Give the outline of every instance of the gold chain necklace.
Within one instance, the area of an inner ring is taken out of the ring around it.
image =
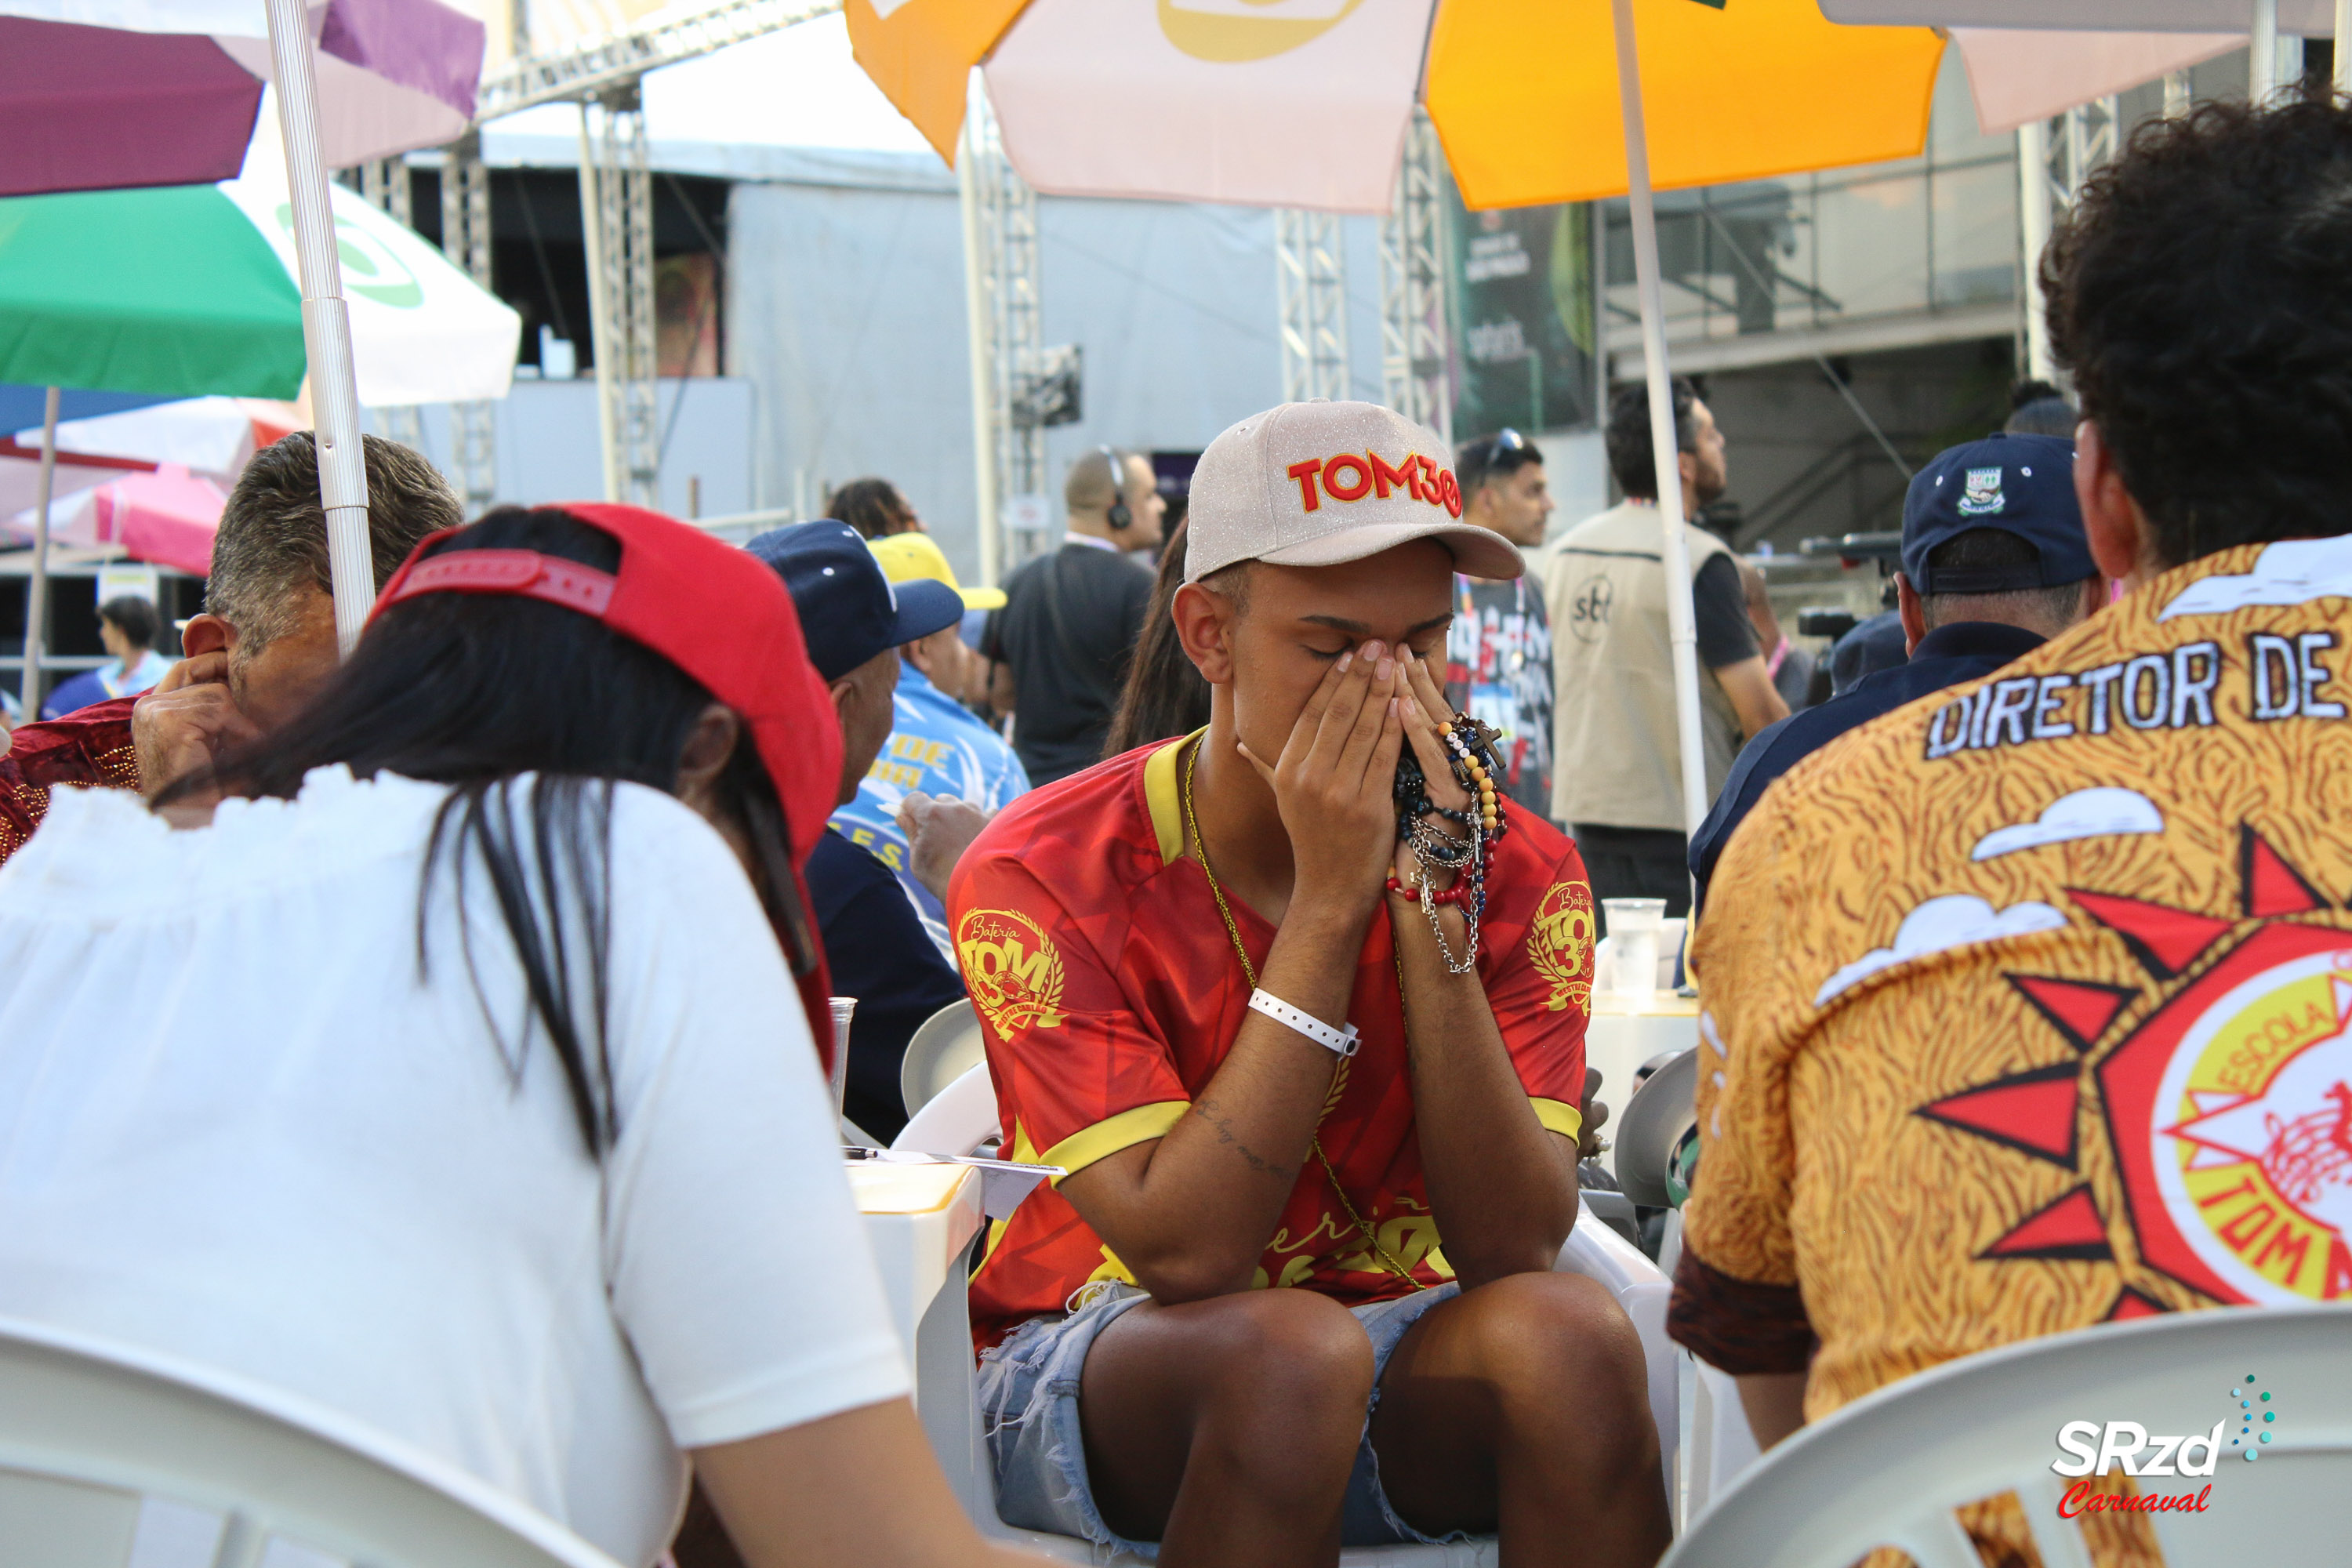
[[[1256,972],[1241,938],[1236,922],[1206,853],[1193,805],[1193,775],[1202,742],[1194,740],[1182,774],[1181,805],[1195,858],[1203,873],[1245,977],[1254,990],[1257,984]],[[1310,1146],[1341,1205],[1381,1265],[1416,1290],[1429,1289],[1381,1243],[1376,1231],[1350,1201],[1319,1141],[1319,1131],[1310,1138]],[[1403,984],[1400,955],[1397,959],[1401,1007]],[[1328,1096],[1318,1121],[1329,1110]]]

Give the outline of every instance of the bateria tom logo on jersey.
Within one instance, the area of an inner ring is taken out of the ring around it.
[[[2134,1421],[2071,1421],[2060,1429],[2054,1441],[2063,1457],[2051,1465],[2053,1473],[2074,1479],[2059,1501],[2058,1513],[2066,1519],[2091,1512],[2204,1512],[2210,1507],[2212,1484],[2194,1489],[2167,1492],[2145,1484],[2150,1478],[2213,1478],[2224,1455],[2236,1455],[2250,1463],[2259,1459],[2274,1439],[2279,1414],[2273,1394],[2250,1373],[2225,1390],[2226,1414],[2209,1431],[2167,1436]],[[2100,1488],[2095,1481],[2117,1470],[2143,1482],[2126,1495],[2121,1488]]]

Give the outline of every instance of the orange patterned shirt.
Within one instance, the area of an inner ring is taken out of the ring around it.
[[[1251,991],[1199,864],[1188,856],[1178,793],[1181,740],[1129,753],[1013,802],[963,856],[950,889],[949,914],[964,976],[982,1019],[1008,1157],[1077,1169],[1166,1133],[1215,1074],[1240,1027]],[[1360,1047],[1336,1076],[1318,1136],[1346,1195],[1334,1194],[1318,1162],[1307,1161],[1262,1257],[1256,1286],[1305,1286],[1353,1305],[1408,1293],[1408,1286],[1381,1263],[1347,1212],[1351,1202],[1388,1253],[1425,1286],[1452,1279],[1423,1185],[1391,931],[1385,913],[1375,916],[1360,956],[1348,1016],[1360,1032]],[[1574,846],[1543,822],[1507,805],[1510,827],[1491,865],[1478,973],[1537,1118],[1571,1140],[1578,1133],[1591,977],[1592,902]],[[1055,1189],[1043,1186],[993,1231],[971,1291],[975,1339],[986,1346],[1028,1318],[1060,1310],[1090,1280],[1133,1278]],[[1253,964],[1263,964],[1276,930],[1236,900],[1231,906]]]
[[[1702,1000],[1698,1164],[1671,1323],[1677,1338],[1729,1372],[1804,1371],[1811,1418],[1924,1367],[2009,1342],[2159,1311],[2352,1298],[2352,539],[2237,547],[2169,573],[1992,676],[1926,698],[1831,744],[1775,784],[1725,853],[1694,949]]]

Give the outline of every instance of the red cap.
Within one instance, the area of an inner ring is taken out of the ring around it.
[[[385,587],[373,613],[415,593],[444,591],[503,594],[539,598],[580,611],[666,658],[743,720],[786,814],[795,872],[801,872],[824,830],[838,793],[843,745],[832,697],[810,660],[793,603],[778,575],[759,559],[684,523],[640,507],[604,503],[559,503],[553,507],[611,535],[621,546],[620,568],[610,577],[575,563],[520,551],[488,551],[478,567],[464,552],[427,562],[425,554],[458,530],[445,530],[423,540]],[[811,1029],[829,1067],[833,1049],[828,977],[803,880],[800,891],[806,927],[817,947],[818,966],[798,981]]]

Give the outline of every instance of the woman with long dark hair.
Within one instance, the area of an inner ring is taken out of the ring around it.
[[[335,680],[295,722],[166,791],[154,816],[126,794],[61,791],[42,830],[0,871],[0,1312],[163,1352],[281,1386],[353,1415],[511,1491],[626,1563],[652,1562],[676,1523],[688,1458],[750,1564],[980,1563],[990,1555],[945,1488],[907,1400],[908,1377],[844,1179],[819,1051],[824,973],[797,873],[834,794],[841,745],[783,587],[762,563],[671,521],[625,507],[501,510],[420,545]]]
[[[1210,687],[1184,650],[1176,633],[1171,607],[1174,595],[1185,581],[1189,521],[1181,521],[1164,542],[1151,596],[1104,748],[1105,759],[1154,742],[1186,735],[1208,724],[1210,713]]]

